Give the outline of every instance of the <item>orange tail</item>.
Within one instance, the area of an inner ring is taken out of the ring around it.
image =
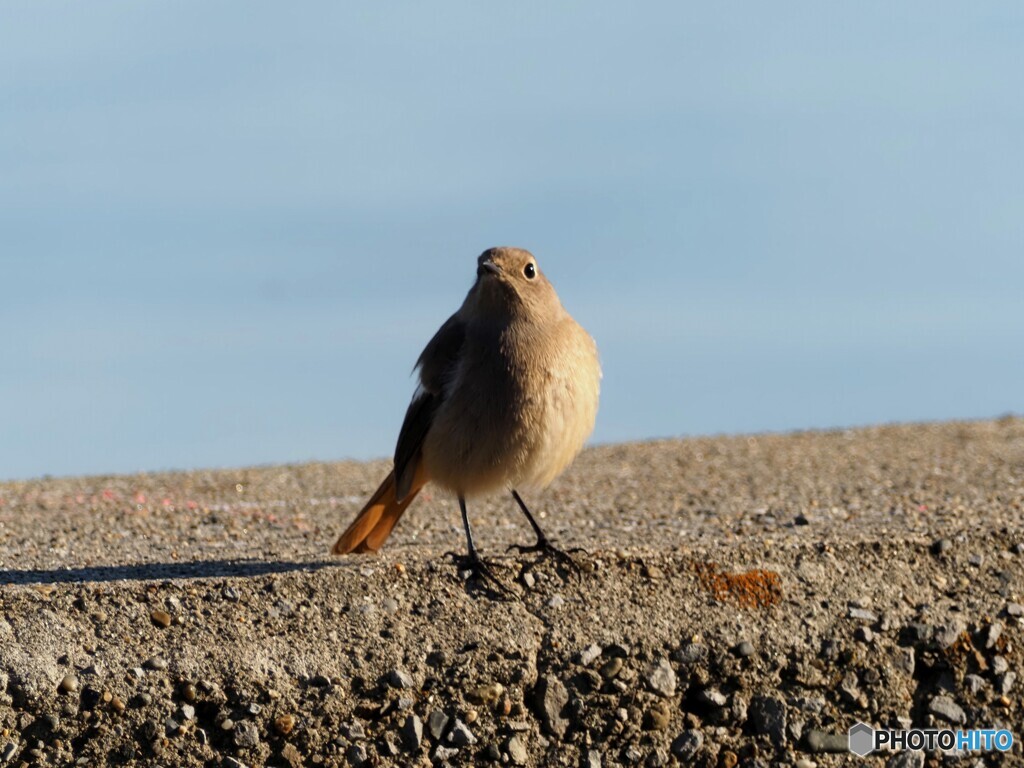
[[[395,475],[393,470],[383,482],[355,519],[337,541],[332,550],[334,555],[377,551],[390,534],[395,525],[427,480],[426,475],[421,463],[417,468],[408,494],[400,501],[396,501],[396,486]]]

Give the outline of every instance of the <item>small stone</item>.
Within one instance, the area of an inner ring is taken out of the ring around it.
[[[255,724],[250,721],[243,721],[236,724],[233,733],[233,741],[238,748],[245,749],[251,749],[257,747],[260,742],[258,729]]]
[[[966,628],[964,624],[960,622],[955,621],[947,625],[940,626],[936,632],[934,637],[934,641],[938,648],[943,649],[948,648],[958,641]]]
[[[414,687],[414,683],[410,674],[406,671],[400,668],[395,668],[387,675],[387,682],[391,687],[399,689],[410,689]]]
[[[777,698],[764,696],[756,696],[751,699],[748,711],[750,721],[756,733],[768,736],[771,742],[777,746],[782,746],[786,740],[786,711],[785,704]]]
[[[584,666],[588,666],[601,656],[602,650],[600,646],[596,644],[591,644],[580,652],[579,657],[579,663]]]
[[[647,679],[648,686],[657,694],[665,698],[672,698],[675,694],[677,681],[675,672],[667,659],[661,658],[653,667],[648,670]]]
[[[908,625],[904,628],[901,634],[904,642],[915,645],[928,642],[931,640],[935,632],[934,627],[920,622],[916,622]]]
[[[1006,613],[1011,617],[1020,617],[1024,616],[1024,605],[1013,602],[1009,602],[1006,607]]]
[[[144,668],[155,671],[159,671],[166,670],[168,665],[167,661],[161,657],[155,656],[146,660],[143,665]]]
[[[953,701],[951,697],[939,695],[933,698],[928,705],[928,711],[933,714],[946,720],[951,723],[961,725],[966,723],[966,715],[963,709]]]
[[[0,763],[6,763],[12,760],[18,749],[18,744],[13,741],[7,743],[0,751]]]
[[[195,707],[189,704],[183,704],[178,711],[179,717],[184,721],[192,721],[195,717]]]
[[[565,687],[559,679],[552,675],[546,675],[538,681],[535,692],[535,701],[542,727],[546,732],[559,738],[564,736],[568,723],[560,714],[568,701],[568,693]]]
[[[742,641],[735,647],[734,651],[737,656],[741,658],[746,658],[752,656],[755,652],[755,646],[749,641]]]
[[[441,763],[444,763],[458,754],[458,748],[445,747],[440,745],[436,747],[434,754],[434,760]]]
[[[840,693],[846,701],[852,704],[859,704],[862,695],[859,686],[859,682],[855,672],[849,670],[840,683],[839,689]]]
[[[486,746],[483,751],[483,755],[485,759],[491,762],[500,762],[502,758],[502,752],[496,744],[492,743]]]
[[[320,688],[331,688],[333,685],[333,681],[328,675],[318,674],[309,679],[309,685]]]
[[[668,755],[661,747],[656,747],[648,756],[645,765],[648,768],[663,768],[668,765],[669,761]]]
[[[197,691],[195,685],[190,682],[182,684],[179,691],[181,698],[190,703],[195,702],[197,695]]]
[[[449,722],[449,718],[445,713],[440,710],[435,709],[428,715],[427,724],[428,731],[434,740],[440,740]]]
[[[720,768],[735,768],[738,762],[738,757],[735,752],[727,750],[719,753],[719,764]]]
[[[984,644],[986,649],[994,649],[1003,631],[1003,625],[1000,621],[995,621],[986,628],[984,635]]]
[[[644,714],[642,727],[646,730],[665,730],[669,725],[671,718],[671,711],[666,701],[656,701]]]
[[[563,606],[565,602],[564,598],[559,594],[554,594],[547,602],[547,606],[551,608],[559,608]]]
[[[76,693],[79,689],[79,681],[77,677],[71,673],[62,678],[59,684],[59,690],[65,693]]]
[[[583,768],[602,768],[602,760],[600,752],[594,749],[590,749],[585,755],[582,764]]]
[[[727,704],[728,698],[715,688],[706,688],[697,695],[697,700],[700,702],[715,708],[722,708]]]
[[[969,674],[964,677],[964,686],[969,693],[976,696],[986,687],[986,681],[981,676],[973,674]]]
[[[531,571],[527,571],[523,573],[522,578],[524,584],[528,589],[532,589],[535,585],[536,581],[535,577]]]
[[[878,617],[876,613],[864,608],[852,607],[848,609],[848,618],[854,619],[871,623],[874,623],[878,621]]]
[[[848,752],[848,734],[844,733],[839,734],[831,733],[819,730],[809,730],[805,736],[805,744],[808,751],[812,753],[843,753]]]
[[[686,762],[691,760],[703,745],[704,739],[702,732],[698,730],[691,729],[684,731],[674,739],[670,747],[671,753],[681,761]]]
[[[236,724],[234,720],[229,717],[227,717],[219,723],[220,728],[225,731],[229,731],[233,730]]]
[[[354,720],[342,726],[341,733],[351,741],[358,741],[366,738],[365,728],[359,720]]]
[[[690,665],[702,663],[707,659],[709,652],[707,646],[694,642],[688,642],[673,654],[673,658],[681,664]]]
[[[346,759],[349,765],[356,767],[362,766],[367,763],[368,758],[365,747],[361,744],[352,744],[346,751]]]
[[[952,548],[953,544],[951,540],[947,538],[941,538],[932,543],[931,548],[931,554],[938,556],[942,555],[949,551]]]
[[[992,660],[992,671],[996,676],[1007,672],[1009,668],[1009,664],[1006,658],[1002,656],[994,656]]]
[[[262,710],[262,706],[257,703],[253,702],[248,704],[245,711],[254,716],[259,715]]]
[[[855,631],[854,636],[859,642],[870,643],[874,640],[874,632],[867,626],[859,626]]]
[[[489,684],[478,686],[467,693],[467,698],[474,703],[485,705],[489,707],[494,707],[498,702],[504,693],[504,687],[501,683],[495,682]]]
[[[1017,676],[1015,672],[1009,672],[1009,671],[997,677],[996,684],[996,690],[1004,696],[1009,694],[1015,683]]]
[[[417,715],[412,714],[407,716],[401,728],[400,733],[403,746],[407,751],[412,752],[418,751],[422,743],[423,733],[423,723]]]
[[[797,760],[793,768],[817,768],[817,763],[807,758],[802,758]]]
[[[144,741],[151,741],[157,737],[160,732],[160,728],[157,722],[151,719],[148,719],[140,725],[139,734]]]
[[[895,651],[894,661],[896,668],[911,676],[913,675],[915,668],[915,653],[913,647],[899,648]]]
[[[529,756],[527,748],[521,735],[516,734],[508,739],[506,746],[506,750],[512,762],[517,765],[523,765],[527,763]]]
[[[980,554],[973,554],[968,558],[968,562],[971,566],[980,568],[983,564],[984,560],[983,556]]]
[[[136,708],[144,708],[150,706],[152,703],[152,695],[147,692],[140,692],[132,698],[132,705]]]
[[[624,665],[623,658],[617,656],[611,658],[603,664],[601,666],[599,672],[604,679],[613,679],[620,673]]]
[[[278,715],[273,721],[275,730],[280,734],[286,736],[291,733],[294,728],[296,723],[296,719],[294,715],[287,713]]]
[[[477,740],[467,725],[457,718],[447,739],[456,747],[461,748],[475,744]]]
[[[113,696],[110,702],[110,706],[112,710],[118,713],[123,713],[126,708],[124,701],[120,698],[116,696]]]
[[[163,628],[168,628],[171,624],[172,619],[169,613],[163,610],[158,609],[151,611],[150,615],[151,621],[156,625]]]

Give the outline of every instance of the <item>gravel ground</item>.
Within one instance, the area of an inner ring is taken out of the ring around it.
[[[593,448],[547,493],[528,500],[550,536],[576,552],[579,573],[556,560],[504,552],[532,537],[510,496],[471,505],[479,545],[513,594],[506,598],[464,581],[444,552],[465,548],[456,504],[441,494],[422,494],[380,555],[330,558],[328,548],[387,470],[386,462],[318,464],[109,477],[66,478],[0,483],[0,765],[317,766],[372,765],[571,765],[832,766],[863,762],[845,753],[845,730],[859,720],[882,726],[1006,727],[1018,738],[1010,753],[981,756],[908,753],[871,755],[865,765],[1021,765],[1024,605],[1024,420],[1008,418],[987,422],[892,426],[844,431],[687,439]]]

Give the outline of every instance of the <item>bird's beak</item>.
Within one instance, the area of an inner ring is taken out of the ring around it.
[[[479,263],[477,271],[478,277],[483,277],[488,274],[493,275],[499,274],[499,268],[489,259]]]

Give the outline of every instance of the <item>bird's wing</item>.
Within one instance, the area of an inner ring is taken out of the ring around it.
[[[426,346],[417,361],[420,379],[420,384],[409,406],[399,434],[394,457],[394,466],[397,500],[402,500],[411,489],[419,462],[422,443],[432,423],[434,413],[444,398],[444,384],[449,380],[458,361],[465,337],[465,327],[458,315],[453,315],[442,326]]]

